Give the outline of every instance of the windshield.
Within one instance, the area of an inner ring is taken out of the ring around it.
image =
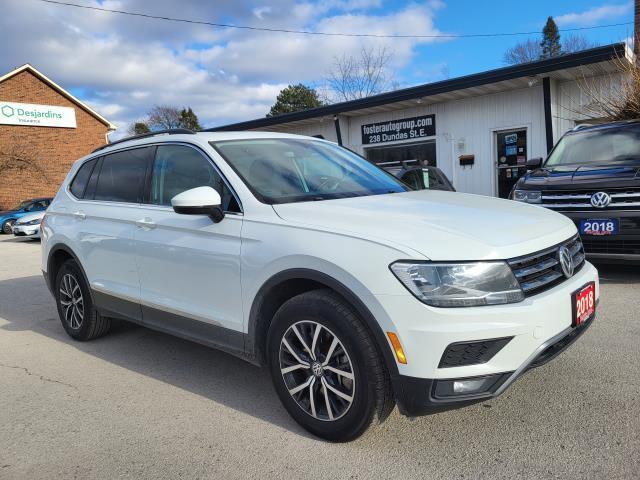
[[[555,147],[544,166],[553,166],[575,164],[600,164],[619,161],[640,160],[640,126],[632,126],[634,127],[614,128],[574,133],[564,136]]]
[[[29,201],[24,201],[17,205],[13,208],[11,210],[15,211],[24,209],[25,208],[32,202]]]
[[[402,182],[349,150],[332,144],[318,141],[286,139],[251,139],[214,142],[210,143],[234,169],[260,201],[271,204],[330,199],[400,192],[410,190]]]

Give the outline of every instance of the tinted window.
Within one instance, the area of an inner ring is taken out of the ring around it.
[[[96,161],[95,159],[87,162],[82,165],[76,175],[71,184],[70,190],[73,195],[78,198],[83,198],[86,187],[88,181]]]
[[[96,162],[91,175],[88,181],[87,186],[84,193],[84,199],[93,199],[94,197],[96,187],[98,178],[101,169],[102,159],[103,158],[99,158]]]
[[[221,194],[223,209],[227,211],[238,212],[239,208],[235,199],[221,177],[207,158],[193,148],[180,145],[166,145],[158,147],[151,180],[151,187],[150,204],[170,206],[173,197],[187,190],[202,186],[210,186]]]
[[[105,156],[102,165],[98,179],[94,198],[98,200],[135,203],[141,202],[141,200],[148,156],[148,148],[141,148],[120,152]]]

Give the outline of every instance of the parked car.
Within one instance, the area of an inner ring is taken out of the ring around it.
[[[425,165],[409,165],[403,164],[399,166],[384,167],[386,170],[391,173],[416,190],[420,190],[427,189],[432,190],[455,191],[455,189],[444,173],[437,167]]]
[[[0,211],[0,232],[7,234],[11,234],[13,225],[16,221],[18,219],[25,215],[32,213],[46,210],[51,202],[52,198],[37,198],[23,201],[15,207],[7,211]]]
[[[27,214],[19,218],[14,224],[12,229],[14,236],[25,236],[36,239],[40,239],[40,223],[45,214],[45,211],[38,211],[38,212]]]
[[[333,441],[348,441],[363,433],[375,419],[383,421],[396,404],[403,415],[416,416],[464,406],[500,395],[523,373],[550,360],[574,342],[594,321],[599,292],[597,271],[585,258],[575,225],[564,216],[545,209],[494,198],[441,191],[414,191],[365,159],[333,143],[315,138],[264,132],[187,133],[181,130],[140,136],[107,145],[75,163],[42,221],[42,271],[56,302],[63,328],[74,340],[89,340],[106,334],[114,316],[226,351],[257,365],[268,365],[277,394],[292,417],[311,433]]]
[[[588,257],[601,260],[640,261],[640,121],[627,121],[579,127],[567,133],[562,137],[544,162],[540,159],[529,160],[528,166],[532,169],[516,183],[512,196],[515,200],[538,205],[560,212],[572,219],[578,228]]]

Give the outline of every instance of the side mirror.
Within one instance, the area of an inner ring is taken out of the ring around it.
[[[540,168],[542,165],[543,160],[540,156],[535,158],[527,159],[526,166],[528,170],[534,170]]]
[[[190,215],[208,215],[214,223],[220,222],[224,217],[224,213],[222,207],[222,201],[219,193],[211,187],[207,186],[202,186],[185,191],[175,196],[170,200],[173,208],[176,213]]]

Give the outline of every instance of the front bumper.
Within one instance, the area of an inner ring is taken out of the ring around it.
[[[400,375],[394,384],[396,391],[396,399],[400,412],[407,416],[421,416],[463,407],[499,396],[516,380],[530,370],[543,365],[552,360],[575,342],[591,325],[595,319],[595,314],[576,328],[569,327],[539,346],[519,368],[514,371],[495,374],[495,379],[489,391],[479,394],[466,395],[444,398],[439,398],[437,392],[438,382],[479,379],[484,377],[472,377],[461,379],[429,379],[412,377]]]
[[[14,225],[12,231],[15,236],[25,236],[40,237],[40,226],[38,225],[30,226]]]
[[[583,332],[582,327],[572,329],[573,313],[572,294],[591,282],[596,282],[596,302],[599,297],[598,272],[591,263],[586,262],[574,276],[543,292],[533,295],[518,303],[503,305],[461,308],[437,308],[426,305],[409,295],[375,295],[392,325],[385,325],[386,331],[393,330],[398,337],[407,359],[406,365],[397,363],[398,373],[393,375],[394,392],[401,412],[411,416],[459,407],[498,395],[530,366],[540,364],[543,358],[550,359],[549,351],[540,356],[550,345],[555,344],[574,331]],[[464,397],[458,393],[455,400],[434,394],[438,382],[452,381],[488,377],[497,379],[483,395]],[[448,355],[452,345],[481,343],[469,349],[464,356]],[[507,340],[505,344],[492,351],[491,340]],[[480,354],[485,355],[481,361],[472,361]]]
[[[602,235],[604,236],[585,235],[581,236],[587,257],[594,260],[600,259],[607,260],[625,260],[640,261],[640,210],[617,210],[603,209],[601,210],[558,211],[572,220],[579,229],[580,219],[592,219],[607,218],[618,219],[620,228],[619,234],[612,236]]]

